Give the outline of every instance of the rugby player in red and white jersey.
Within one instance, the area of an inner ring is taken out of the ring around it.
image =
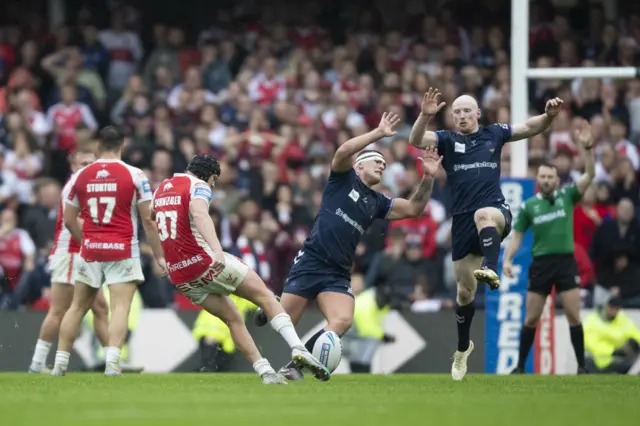
[[[73,266],[80,250],[80,244],[73,239],[69,231],[63,224],[64,201],[71,189],[71,178],[63,188],[57,213],[56,230],[54,238],[54,244],[49,257],[49,268],[51,272],[51,287],[50,306],[47,314],[42,324],[29,370],[30,373],[42,373],[53,340],[58,333],[63,316],[70,307],[73,296],[73,282],[72,278]],[[101,291],[94,302],[92,308],[94,315],[94,325],[96,337],[105,348],[108,344],[108,306]],[[79,149],[71,156],[71,169],[74,174],[80,169],[94,162],[96,158],[94,151],[89,149]]]
[[[292,349],[294,362],[302,367],[307,367],[323,380],[330,379],[330,373],[304,346],[295,330],[290,317],[257,274],[237,258],[223,251],[208,210],[212,197],[212,189],[220,174],[220,165],[216,158],[206,154],[199,154],[191,160],[184,174],[177,174],[161,183],[154,195],[149,216],[156,222],[158,235],[166,258],[166,264],[171,282],[194,303],[223,320],[229,327],[231,335],[239,350],[252,364],[254,369],[262,378],[264,384],[286,384],[286,379],[275,371],[267,360],[260,353],[246,327],[243,318],[228,295],[232,293],[249,301],[263,309],[270,321],[272,328],[282,336]]]
[[[78,334],[82,320],[94,301],[97,294],[102,285],[109,285],[111,316],[108,334],[109,343],[105,350],[105,375],[113,376],[122,374],[119,366],[120,350],[125,341],[128,325],[128,317],[132,300],[138,286],[144,279],[139,258],[140,254],[137,234],[138,226],[137,210],[144,212],[142,219],[147,239],[162,270],[166,273],[166,268],[154,223],[148,214],[152,194],[148,180],[142,171],[121,161],[121,154],[124,138],[115,127],[107,126],[100,131],[99,138],[100,158],[72,176],[70,193],[65,200],[64,223],[74,238],[81,243],[80,255],[74,265],[73,278],[75,285],[74,297],[71,306],[63,318],[60,330],[58,348],[52,375],[64,375],[68,365],[72,345]],[[83,222],[81,227],[79,216]]]

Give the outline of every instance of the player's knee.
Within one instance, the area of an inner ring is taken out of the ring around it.
[[[486,209],[478,209],[474,214],[474,221],[478,230],[489,226],[496,226],[492,218],[490,210]]]
[[[347,315],[340,315],[333,318],[328,319],[327,329],[336,332],[340,336],[344,335],[352,326],[353,322],[353,318]]]
[[[458,282],[457,289],[457,295],[456,300],[459,305],[466,305],[470,303],[474,300],[476,291],[469,287],[465,286]]]
[[[531,328],[535,328],[537,325],[540,319],[541,315],[533,314],[527,314],[524,321],[524,326]]]
[[[47,315],[47,320],[55,323],[60,324],[67,310],[58,308],[51,307],[48,312]]]

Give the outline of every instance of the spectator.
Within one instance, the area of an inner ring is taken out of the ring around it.
[[[35,266],[36,247],[26,231],[17,227],[17,218],[12,209],[5,209],[0,214],[0,268],[3,272],[5,279],[0,292],[0,308],[14,308],[27,301],[28,296],[32,301],[40,297],[30,292],[31,288],[30,278]]]
[[[584,322],[585,344],[588,360],[592,365],[588,371],[609,374],[613,373],[620,374],[627,374],[640,356],[640,331],[630,318],[621,310],[622,302],[620,296],[614,296],[602,307],[585,318]]]
[[[109,51],[110,59],[107,77],[107,85],[111,93],[115,94],[124,88],[128,81],[135,71],[144,54],[139,35],[132,31],[126,29],[124,17],[124,13],[119,10],[113,10],[111,16],[111,27],[99,33],[99,39],[102,45]]]
[[[4,167],[5,159],[5,154],[0,150],[0,213],[17,195],[17,186],[18,178],[15,172],[8,167]]]
[[[585,192],[580,202],[574,209],[574,240],[576,245],[580,245],[583,249],[588,250],[591,245],[592,238],[598,228],[607,216],[609,209],[601,205],[596,204],[596,193],[595,186],[591,185]]]
[[[61,88],[61,102],[54,104],[47,112],[47,119],[49,126],[52,130],[54,141],[54,145],[58,151],[73,152],[77,146],[76,134],[75,134],[77,126],[83,123],[92,130],[96,130],[98,126],[95,117],[86,103],[79,101],[77,97],[78,93],[75,85],[71,83],[66,83]]]
[[[61,202],[60,198],[61,194],[61,188],[59,183],[53,179],[47,178],[42,178],[35,182],[34,188],[36,203],[30,207],[24,219],[24,228],[30,236],[40,254],[46,257],[50,249],[50,243],[54,237],[58,208]]]
[[[600,295],[596,291],[594,303],[601,304],[608,294],[622,296],[623,306],[629,306],[640,307],[640,265],[640,225],[634,215],[634,207],[630,199],[623,199],[618,203],[617,212],[617,218],[604,221],[597,230],[592,240],[590,254],[593,261],[596,266],[598,285],[596,289],[600,288]]]
[[[145,85],[148,87],[153,87],[155,77],[159,68],[166,68],[174,80],[181,78],[180,59],[180,53],[185,37],[182,28],[173,27],[169,29],[167,43],[163,43],[156,46],[149,57],[146,61],[143,72]]]
[[[33,182],[37,175],[42,171],[43,165],[43,160],[40,154],[36,149],[36,141],[25,131],[21,131],[15,134],[14,149],[7,152],[4,162],[4,168],[14,172],[17,177],[15,192],[21,204],[29,204],[31,201]]]

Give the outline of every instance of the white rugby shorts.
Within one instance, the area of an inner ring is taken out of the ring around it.
[[[60,253],[49,256],[48,263],[48,268],[51,274],[51,283],[53,283],[73,285],[73,276],[74,266],[77,262],[79,255],[78,253],[68,254],[70,253]]]
[[[74,282],[80,282],[95,288],[99,288],[103,285],[109,285],[125,283],[141,284],[144,280],[144,276],[141,267],[140,258],[132,258],[119,261],[101,262],[87,262],[79,255],[77,259],[74,263],[74,269],[73,278]]]
[[[212,267],[198,278],[187,283],[175,285],[179,291],[185,295],[192,303],[199,305],[206,299],[209,294],[228,295],[235,292],[237,288],[244,280],[249,270],[248,266],[236,257],[225,252],[224,254],[225,266],[224,270],[214,277]]]

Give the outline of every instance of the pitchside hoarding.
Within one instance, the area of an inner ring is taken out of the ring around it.
[[[373,372],[381,374],[400,373],[449,373],[456,342],[456,323],[453,311],[445,310],[437,313],[418,314],[394,311],[390,312],[385,322],[385,331],[397,339],[394,343],[380,346],[373,360]],[[146,309],[140,315],[137,328],[133,332],[128,346],[131,353],[130,364],[143,367],[149,373],[192,372],[198,369],[200,360],[198,344],[190,334],[198,312],[178,312],[168,309]],[[0,311],[0,371],[27,371],[44,314],[39,312],[20,312]],[[263,354],[278,368],[289,360],[290,352],[283,339],[269,327],[257,328],[248,320],[249,330]],[[86,326],[74,346],[70,366],[70,370],[78,370],[94,363],[93,338]],[[472,334],[477,349],[469,360],[469,373],[481,373],[484,369],[484,314],[479,311],[474,319]],[[311,310],[304,315],[296,330],[304,340],[326,323],[318,312]],[[231,371],[244,372],[253,371],[250,365],[237,352],[231,357]],[[349,360],[344,358],[336,373],[350,373]],[[48,365],[52,363],[55,351],[55,343],[49,355]]]

